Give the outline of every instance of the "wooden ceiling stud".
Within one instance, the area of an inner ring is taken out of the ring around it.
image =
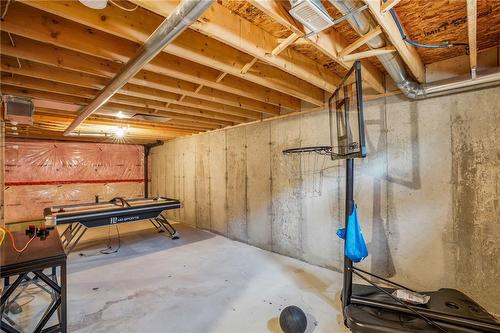
[[[477,61],[477,6],[477,0],[467,0],[467,19],[468,31],[469,51],[470,65],[471,73],[471,77],[474,78],[476,77]]]

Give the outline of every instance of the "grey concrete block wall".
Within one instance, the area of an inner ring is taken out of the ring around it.
[[[454,111],[451,118],[452,171],[451,175],[453,223],[446,240],[453,245],[458,288],[468,289],[473,297],[485,298],[484,305],[489,308],[496,306],[498,314],[500,295],[500,133],[500,90],[483,90],[475,93],[473,99],[471,93],[457,96],[453,106]]]
[[[246,175],[247,179],[246,198],[247,215],[246,224],[248,243],[262,248],[268,250],[272,250],[272,225],[271,158],[271,127],[269,122],[264,123],[254,124],[245,127],[246,133]]]
[[[226,180],[227,210],[226,214],[227,222],[227,237],[244,242],[248,242],[247,225],[247,208],[246,201],[247,191],[246,134],[246,128],[241,129],[237,128],[230,129],[226,131],[226,138],[227,142],[226,149],[226,161],[227,165],[226,172],[227,176]]]
[[[210,195],[211,191],[210,186],[211,185],[210,178],[210,152],[209,135],[201,135],[194,137],[196,144],[196,154],[195,152],[196,159],[195,180],[196,184],[195,189],[195,198],[196,220],[195,225],[200,228],[211,229],[211,200]],[[168,173],[168,169],[164,171]],[[221,172],[225,172],[225,170],[221,170]]]
[[[289,118],[279,121],[271,123],[271,141],[270,150],[271,162],[270,166],[271,170],[271,183],[272,205],[271,234],[272,250],[279,253],[300,258],[302,258],[301,236],[302,214],[300,195],[300,186],[299,179],[295,176],[293,171],[298,169],[297,161],[282,154],[282,150],[292,147],[296,147],[300,146],[300,122],[295,118]]]
[[[499,87],[419,101],[411,101],[395,96],[366,103],[366,119],[368,158],[355,161],[355,197],[370,255],[360,266],[421,290],[449,287],[457,287],[475,298],[490,311],[500,315],[500,244],[499,183],[500,167],[499,120],[500,91]],[[225,235],[233,239],[336,270],[341,270],[343,245],[334,234],[343,223],[345,170],[343,161],[326,160],[321,172],[321,195],[303,196],[304,184],[297,171],[304,167],[300,159],[283,156],[282,150],[290,147],[329,144],[328,116],[325,111],[242,126],[171,141],[152,151],[152,194],[179,196],[184,202],[183,210],[173,216],[186,223]]]

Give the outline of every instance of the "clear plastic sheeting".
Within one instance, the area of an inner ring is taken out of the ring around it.
[[[89,202],[94,202],[97,195],[102,202],[116,197],[135,198],[144,196],[143,171],[143,147],[139,145],[134,145],[28,140],[10,140],[6,142],[5,155],[5,219],[7,223],[26,221],[39,220],[43,218],[43,209],[55,205],[73,204]]]
[[[43,219],[43,212],[44,208],[56,205],[60,205],[84,203],[94,202],[97,194],[100,201],[106,201],[115,197],[134,198],[143,197],[143,191],[144,187],[143,183],[137,182],[131,182],[129,183],[84,184],[44,185],[29,185],[6,187],[5,194],[5,219],[7,223],[38,220]]]
[[[6,183],[22,182],[57,182],[86,181],[124,179],[143,179],[143,147],[139,145],[131,145],[73,142],[68,142],[28,140],[10,140],[6,142],[5,163]]]

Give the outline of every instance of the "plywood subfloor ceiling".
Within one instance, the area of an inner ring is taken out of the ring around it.
[[[202,17],[148,64],[133,78],[102,108],[78,128],[79,133],[112,133],[118,126],[127,130],[125,141],[138,143],[169,139],[309,109],[321,109],[324,105],[325,96],[331,93],[352,62],[341,52],[361,37],[345,21],[308,39],[303,38],[304,28],[287,13],[289,1],[259,0],[238,1],[217,0]],[[5,15],[1,25],[1,94],[32,97],[35,101],[36,108],[33,126],[14,126],[7,124],[6,136],[16,136],[61,139],[63,131],[79,112],[114,76],[169,13],[173,11],[178,2],[169,0],[143,0],[119,1],[118,6],[109,2],[104,10],[93,10],[76,1],[2,0],[1,12]],[[408,35],[418,43],[468,42],[466,1],[427,1],[401,0],[394,6]],[[466,47],[433,50],[408,48],[402,41],[394,44],[394,52],[400,52],[410,71],[417,80],[423,81],[424,65],[467,53]],[[479,0],[477,4],[477,40],[478,50],[498,45],[500,26],[500,1]],[[375,94],[385,94],[384,69],[374,57],[363,58],[365,84]],[[380,3],[366,1],[370,6],[372,20],[381,26],[382,33],[389,39],[396,33],[388,29],[380,12]],[[325,6],[334,18],[342,16],[335,8],[325,1]],[[369,49],[365,44],[350,52],[351,58]],[[108,141],[114,138],[86,138],[82,136],[75,139]],[[117,114],[135,117],[128,119],[118,119]]]

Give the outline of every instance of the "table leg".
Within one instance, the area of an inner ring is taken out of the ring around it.
[[[67,291],[66,262],[64,262],[61,266],[61,274],[60,278],[61,288],[61,314],[60,319],[61,329],[61,333],[66,333],[67,331]]]
[[[4,318],[3,315],[5,310],[5,306],[9,298],[15,290],[21,283],[25,278],[27,275],[27,273],[23,273],[18,276],[18,277],[13,284],[12,284],[5,290],[0,299],[0,326],[1,330],[6,332],[9,333],[16,333],[20,332],[18,331],[10,325],[3,320],[8,318]]]
[[[23,273],[19,275],[15,282],[11,285],[10,285],[8,289],[3,292],[5,293],[1,296],[0,301],[0,306],[2,307],[2,311],[4,305],[8,299],[14,291],[24,279],[26,277],[27,273]]]

